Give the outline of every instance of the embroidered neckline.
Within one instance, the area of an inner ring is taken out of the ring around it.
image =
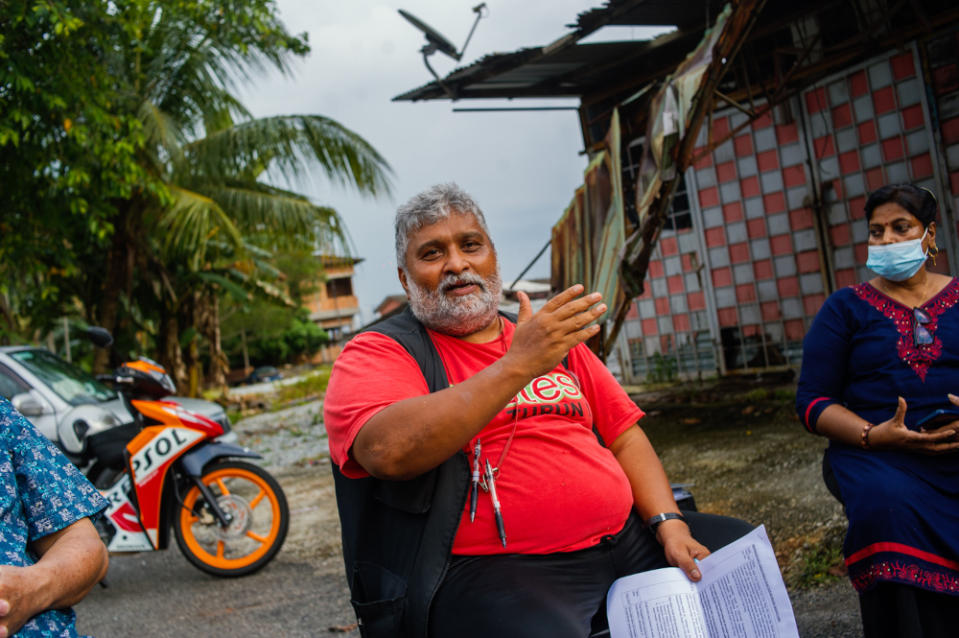
[[[959,302],[959,280],[953,278],[942,290],[920,307],[929,315],[931,321],[925,326],[933,337],[932,343],[915,345],[913,330],[913,309],[886,295],[871,284],[866,282],[851,286],[856,295],[893,322],[900,337],[897,344],[898,357],[905,363],[924,381],[930,365],[942,355],[943,345],[936,333],[939,316]]]

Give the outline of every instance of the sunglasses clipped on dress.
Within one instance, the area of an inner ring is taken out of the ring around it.
[[[925,325],[930,324],[932,320],[928,313],[919,307],[913,309],[913,323],[912,321],[914,346],[929,345],[934,342],[934,337]]]

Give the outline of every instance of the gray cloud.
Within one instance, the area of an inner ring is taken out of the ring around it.
[[[474,2],[423,0],[320,2],[313,0],[279,0],[281,17],[292,32],[308,32],[312,53],[307,59],[296,62],[290,77],[271,74],[244,88],[243,100],[255,115],[316,113],[332,117],[365,137],[387,158],[395,172],[393,201],[366,199],[319,181],[299,185],[317,202],[335,207],[342,215],[356,244],[357,256],[365,258],[354,280],[365,322],[372,318],[372,310],[384,296],[402,291],[397,279],[392,247],[392,218],[396,204],[434,183],[455,180],[475,197],[485,212],[500,254],[504,283],[510,283],[548,240],[550,229],[570,201],[586,165],[575,111],[508,113],[453,113],[450,102],[393,103],[391,97],[431,80],[419,52],[425,39],[395,11],[403,7],[438,30],[460,48],[472,23]],[[485,54],[548,43],[567,32],[564,25],[573,21],[578,13],[601,3],[596,0],[489,1],[490,13],[479,25],[461,64],[468,64]],[[441,76],[458,65],[438,52],[430,60]],[[548,252],[527,276],[548,276]],[[494,106],[485,100],[475,106]],[[536,103],[514,101],[513,106]]]

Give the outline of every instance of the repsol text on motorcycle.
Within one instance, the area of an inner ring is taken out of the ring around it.
[[[110,552],[158,551],[168,547],[171,527],[181,552],[196,567],[211,574],[226,577],[246,575],[263,567],[277,554],[286,537],[290,514],[282,488],[264,468],[243,459],[262,458],[250,449],[215,440],[225,431],[219,423],[186,410],[175,402],[158,399],[171,393],[173,384],[165,370],[154,362],[143,359],[121,365],[108,380],[119,392],[137,421],[130,425],[111,428],[87,438],[83,458],[91,463],[87,473],[111,504],[96,525]]]

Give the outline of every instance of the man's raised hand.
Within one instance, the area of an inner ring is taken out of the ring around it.
[[[607,310],[606,304],[600,303],[602,297],[597,291],[583,296],[584,286],[576,284],[552,298],[537,312],[533,314],[528,296],[522,292],[517,293],[520,305],[516,331],[508,356],[521,365],[532,378],[545,374],[559,363],[570,349],[599,332],[600,326],[592,323]]]

